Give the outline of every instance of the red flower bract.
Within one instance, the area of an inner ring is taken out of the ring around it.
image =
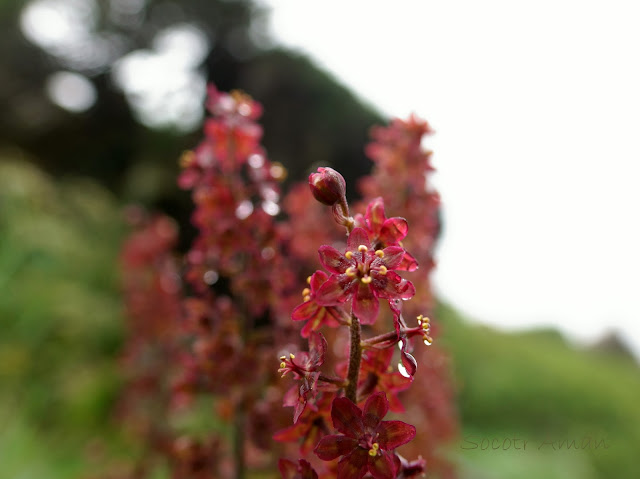
[[[328,461],[343,456],[339,461],[337,479],[360,479],[368,472],[376,479],[394,479],[397,472],[397,464],[393,453],[394,449],[412,440],[416,433],[415,427],[400,421],[381,421],[390,407],[384,393],[379,392],[370,396],[361,411],[352,401],[344,397],[337,398],[333,401],[331,414],[334,427],[343,434],[325,436],[320,441],[314,451],[320,459]]]
[[[363,324],[372,324],[376,319],[379,309],[379,298],[389,299],[409,299],[416,293],[412,283],[402,278],[392,270],[397,268],[404,258],[405,250],[399,246],[389,246],[383,249],[373,250],[368,233],[362,228],[355,228],[349,235],[346,252],[342,254],[332,247],[324,244],[319,250],[319,255],[322,265],[333,274],[329,278],[316,292],[316,302],[322,306],[335,306],[351,298],[353,312]]]

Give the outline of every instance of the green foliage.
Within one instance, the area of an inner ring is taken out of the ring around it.
[[[88,181],[65,181],[57,185],[51,179],[27,163],[2,157],[0,163],[0,332],[0,477],[53,477],[45,469],[61,464],[60,476],[67,476],[82,457],[76,447],[86,441],[88,433],[94,433],[106,424],[118,387],[116,356],[121,340],[121,308],[114,265],[121,240],[122,227],[116,202],[101,188]]]
[[[437,315],[443,327],[439,340],[453,356],[460,393],[459,398],[463,436],[458,450],[463,460],[486,472],[478,477],[561,478],[635,478],[637,471],[635,454],[640,448],[640,410],[637,402],[640,397],[640,377],[638,364],[628,358],[578,349],[564,342],[558,334],[547,331],[520,333],[501,333],[487,327],[467,323],[450,307],[441,305]],[[514,446],[493,450],[486,441],[487,449],[481,450],[481,438],[496,439],[496,444],[503,444],[505,438],[515,438],[530,441],[526,450],[515,450]],[[471,442],[479,445],[474,450]]]

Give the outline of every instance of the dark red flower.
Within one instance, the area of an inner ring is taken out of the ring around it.
[[[368,204],[365,216],[359,214],[354,217],[356,226],[364,228],[370,237],[375,249],[380,249],[389,246],[401,246],[401,242],[406,236],[408,232],[408,224],[406,218],[398,217],[387,218],[385,214],[383,197],[377,197]],[[399,270],[414,271],[418,268],[418,264],[416,260],[412,255],[405,251],[404,257],[402,261],[396,269]]]
[[[322,271],[317,271],[309,278],[309,288],[305,288],[303,291],[304,302],[296,307],[291,314],[294,321],[308,320],[301,332],[302,337],[307,338],[314,331],[325,325],[335,328],[349,319],[344,317],[344,311],[334,306],[322,306],[317,303],[315,299],[316,293],[320,286],[327,281],[328,275]]]
[[[300,442],[300,453],[306,456],[317,444],[320,438],[329,432],[329,421],[330,407],[335,394],[331,392],[323,391],[316,399],[315,408],[306,408],[296,423],[284,429],[278,431],[273,435],[273,439],[280,442]]]
[[[278,467],[283,479],[318,479],[318,475],[310,464],[310,463],[302,459],[299,460],[297,464],[292,461],[285,459],[280,459],[278,463]]]
[[[413,439],[416,433],[415,427],[400,421],[381,421],[390,407],[384,393],[379,392],[370,396],[361,411],[352,401],[344,397],[337,398],[333,401],[331,414],[334,427],[342,434],[325,436],[320,441],[314,451],[321,460],[329,461],[342,456],[338,464],[337,479],[360,479],[368,472],[376,479],[395,479],[398,467],[393,450]]]
[[[390,299],[409,299],[416,293],[412,283],[402,278],[393,271],[403,259],[405,252],[401,246],[389,246],[383,249],[373,249],[367,232],[362,228],[356,228],[350,233],[347,243],[347,249],[343,255],[334,248],[325,244],[318,250],[321,264],[332,274],[316,293],[316,303],[325,306],[335,306],[351,298],[353,313],[365,324],[372,324],[376,319],[379,308],[379,298]]]
[[[359,386],[359,396],[364,397],[374,391],[381,391],[386,393],[391,410],[395,412],[404,412],[404,408],[398,397],[398,393],[409,388],[413,378],[408,378],[404,376],[390,367],[391,362],[394,352],[394,348],[387,348],[383,349],[372,349],[365,352],[362,359],[360,376],[361,380]]]
[[[313,332],[309,338],[309,352],[301,352],[296,355],[292,354],[280,357],[281,363],[278,372],[282,373],[283,378],[287,373],[292,372],[295,379],[300,380],[300,385],[296,386],[285,395],[283,406],[294,406],[294,424],[298,419],[306,407],[308,400],[316,396],[317,392],[317,382],[320,375],[319,367],[324,363],[324,358],[327,347],[327,341],[321,333]]]

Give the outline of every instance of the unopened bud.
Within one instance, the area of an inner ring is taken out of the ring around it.
[[[346,194],[346,182],[342,175],[333,169],[328,167],[319,167],[316,173],[312,173],[309,177],[309,185],[313,195],[320,202],[326,205],[332,206],[339,202],[344,202]]]

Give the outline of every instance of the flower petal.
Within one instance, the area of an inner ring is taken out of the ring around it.
[[[370,239],[365,229],[361,228],[354,228],[350,234],[347,242],[347,246],[349,251],[356,252],[360,245],[364,245],[368,248],[372,247],[371,246]]]
[[[397,270],[408,271],[412,272],[417,270],[419,267],[417,260],[409,253],[405,251],[405,254],[403,259],[399,266],[396,268]]]
[[[289,460],[285,459],[280,459],[278,462],[278,468],[281,474],[283,479],[294,479],[298,469],[297,465],[293,462]]]
[[[313,367],[316,368],[322,365],[324,361],[324,357],[327,349],[327,342],[325,338],[322,334],[318,332],[313,332],[309,338],[308,342],[309,348],[310,362]]]
[[[367,207],[366,216],[367,221],[368,220],[368,225],[370,230],[375,233],[379,232],[381,228],[384,223],[386,218],[383,199],[381,197],[377,197],[370,202]]]
[[[396,420],[392,421],[383,421],[378,428],[378,441],[381,449],[388,451],[390,451],[412,440],[416,434],[416,428],[412,425],[399,421]]]
[[[396,273],[390,270],[384,277],[376,276],[376,291],[379,297],[390,299],[409,299],[415,295],[415,287],[411,282],[403,279]]]
[[[310,319],[317,314],[320,307],[315,301],[306,301],[295,308],[292,313],[292,319],[295,321],[305,320]]]
[[[373,324],[377,317],[379,309],[379,302],[376,296],[374,295],[373,290],[369,284],[366,284],[359,281],[357,288],[355,297],[353,300],[353,312],[363,324]]]
[[[366,474],[369,457],[368,455],[368,451],[358,447],[350,454],[341,459],[338,464],[337,475],[337,479],[361,479]]]
[[[356,439],[360,437],[364,432],[364,428],[362,420],[362,411],[349,399],[345,397],[341,397],[333,400],[331,412],[332,421],[335,429],[349,437]]]
[[[390,246],[383,249],[384,256],[379,260],[386,267],[391,270],[396,268],[402,261],[405,255],[405,251],[402,247],[398,246]]]
[[[353,449],[357,447],[358,443],[357,439],[356,439],[342,435],[329,435],[322,438],[314,450],[314,452],[320,459],[328,461],[347,454],[353,451]]]
[[[369,397],[366,402],[363,409],[363,420],[365,427],[375,429],[387,413],[389,408],[389,404],[384,392],[377,392]]]
[[[369,471],[375,479],[393,479],[396,477],[397,467],[394,461],[393,454],[387,453],[383,453],[369,460],[368,467]]]
[[[349,296],[349,292],[358,280],[344,275],[332,275],[319,289],[316,293],[315,299],[317,303],[323,306],[335,306],[347,300]]]
[[[322,265],[330,272],[336,274],[341,274],[345,272],[347,268],[354,265],[354,261],[348,259],[334,248],[328,245],[323,245],[318,249],[319,258]]]
[[[311,276],[310,283],[310,288],[312,293],[316,291],[328,278],[328,275],[324,271],[318,270]]]
[[[380,231],[379,240],[384,244],[389,245],[393,245],[405,238],[408,232],[408,224],[406,219],[401,217],[395,217],[385,220]]]

